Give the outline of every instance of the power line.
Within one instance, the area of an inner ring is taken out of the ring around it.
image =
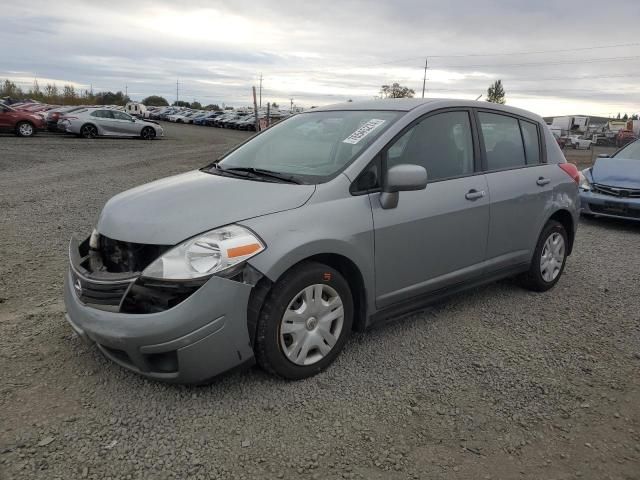
[[[445,55],[441,54],[433,55],[427,55],[432,58],[454,58],[477,57],[508,56],[519,55],[527,55],[551,53],[561,53],[581,51],[598,50],[610,48],[615,48],[640,46],[640,42],[615,44],[594,46],[547,50],[527,51],[515,52],[493,53],[474,53],[454,55]],[[355,65],[350,68],[366,68],[401,63],[418,59],[424,58],[424,56],[414,56],[371,64]],[[276,72],[276,74],[291,73],[309,73],[309,70],[288,70]]]
[[[437,65],[433,68],[467,68],[490,67],[519,67],[536,66],[555,65],[578,64],[586,64],[606,62],[624,61],[631,60],[640,59],[640,56],[629,56],[625,57],[616,57],[592,59],[574,60],[563,61],[541,62],[514,63],[512,64],[482,64],[460,65]]]

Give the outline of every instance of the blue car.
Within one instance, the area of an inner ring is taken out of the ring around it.
[[[196,117],[193,121],[193,124],[198,125],[206,125],[206,121],[207,119],[215,117],[218,113],[219,112],[209,112]]]
[[[611,217],[640,221],[640,139],[628,145],[611,156],[599,156],[593,166],[582,171],[580,175],[580,189],[581,213],[585,215]]]

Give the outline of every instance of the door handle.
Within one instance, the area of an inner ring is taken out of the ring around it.
[[[544,186],[550,183],[551,181],[550,179],[542,177],[539,177],[539,178],[536,182],[538,186]]]
[[[465,198],[468,200],[476,200],[485,196],[485,191],[478,191],[474,189],[471,190],[465,194]]]

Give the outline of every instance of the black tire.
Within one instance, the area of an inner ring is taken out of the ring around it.
[[[97,137],[98,135],[98,131],[96,126],[92,124],[85,124],[81,127],[80,132],[80,134],[83,138],[88,139],[92,139]]]
[[[351,333],[353,322],[353,303],[351,291],[347,282],[338,271],[321,263],[313,262],[304,262],[294,267],[275,283],[266,299],[259,316],[256,334],[255,351],[258,364],[266,371],[286,379],[293,380],[303,379],[315,375],[329,366],[339,354]],[[341,330],[334,346],[325,356],[315,363],[308,365],[298,365],[288,359],[282,349],[280,338],[281,321],[289,304],[304,288],[316,284],[326,284],[338,293],[344,309],[344,318]]]
[[[550,220],[545,226],[542,231],[539,238],[534,252],[529,271],[521,275],[519,279],[522,286],[530,290],[538,292],[544,292],[554,287],[561,277],[565,267],[569,246],[567,232],[562,224],[554,220]],[[564,254],[562,263],[556,276],[550,281],[544,280],[541,269],[541,259],[546,242],[552,235],[557,233],[562,236],[564,244]]]
[[[21,121],[16,124],[15,132],[17,136],[24,137],[30,137],[34,136],[36,132],[36,128],[31,122],[25,121]]]
[[[152,140],[156,137],[156,133],[154,128],[150,127],[147,126],[142,129],[141,134],[141,138],[147,140]]]

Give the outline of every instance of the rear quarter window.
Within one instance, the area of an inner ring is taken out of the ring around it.
[[[522,138],[523,136],[527,164],[536,164],[541,163],[540,141],[539,136],[539,130],[536,124],[524,120],[520,120],[520,124],[522,132]]]

